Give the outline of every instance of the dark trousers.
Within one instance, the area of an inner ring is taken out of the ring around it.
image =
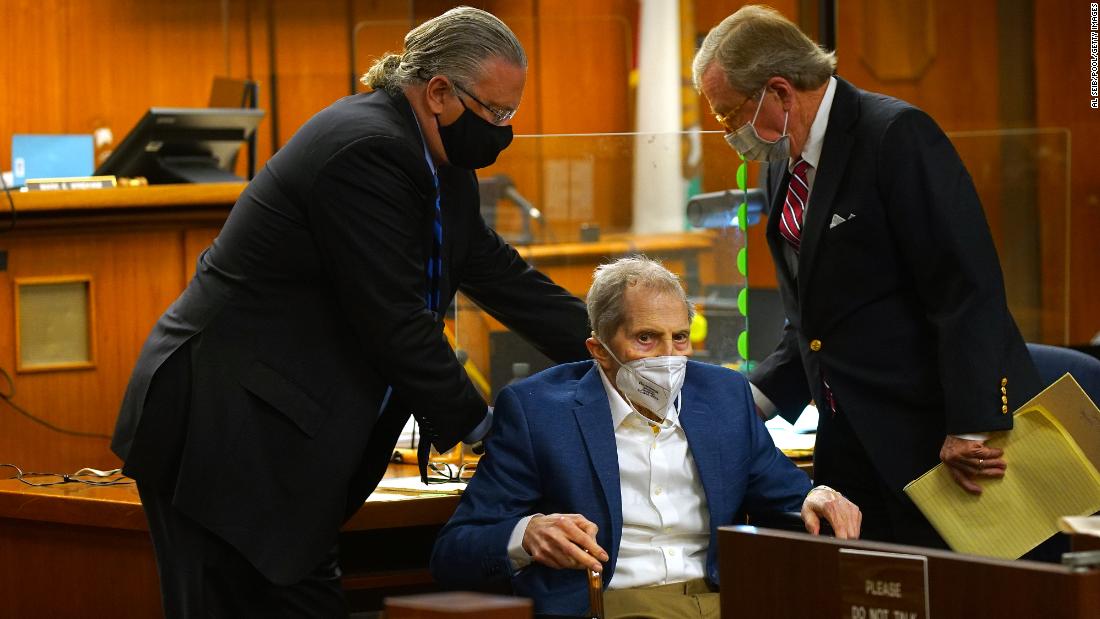
[[[836,414],[822,407],[815,446],[814,467],[814,483],[828,485],[843,494],[860,508],[862,517],[861,539],[947,549],[947,545],[911,500],[898,490],[890,488],[879,476],[841,408]]]
[[[235,548],[176,509],[168,496],[146,488],[139,482],[138,489],[148,521],[155,551],[165,614],[168,619],[201,617],[234,619],[251,617],[310,618],[348,617],[348,612],[341,587],[336,548],[300,582],[287,586],[273,584],[249,563]]]

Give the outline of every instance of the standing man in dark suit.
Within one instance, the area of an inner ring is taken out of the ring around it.
[[[530,267],[481,220],[475,169],[490,165],[512,139],[510,120],[520,103],[526,72],[525,51],[507,26],[485,11],[462,7],[425,22],[406,35],[404,53],[381,58],[362,80],[375,91],[343,98],[308,121],[244,191],[214,244],[201,254],[194,280],[154,327],[135,369],[118,420],[113,446],[138,484],[156,550],[166,611],[169,616],[344,616],[335,550],[339,526],[357,509],[382,476],[398,436],[411,412],[419,421],[423,436],[443,452],[460,440],[475,441],[486,433],[492,417],[443,336],[443,317],[458,289],[558,362],[586,358],[587,320],[583,303]]]
[[[980,481],[1003,476],[1007,467],[1002,451],[984,445],[989,432],[1012,428],[1011,412],[1039,391],[1038,376],[1007,306],[998,259],[974,185],[948,138],[928,115],[901,100],[859,90],[833,74],[837,61],[780,14],[768,7],[746,6],[710,31],[694,61],[694,77],[727,133],[726,140],[747,159],[767,162],[767,182],[772,198],[767,237],[776,267],[788,324],[777,350],[749,376],[761,416],[780,414],[792,420],[812,398],[821,412],[815,455],[815,481],[833,486],[861,506],[864,538],[943,547],[944,543],[902,491],[903,486],[942,460],[963,490],[980,495]]]

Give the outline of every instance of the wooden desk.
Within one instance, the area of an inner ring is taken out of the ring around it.
[[[233,204],[246,185],[242,183],[210,183],[204,184],[158,185],[141,187],[72,191],[48,191],[16,192],[12,194],[20,219],[39,219],[33,215],[63,212],[85,212],[99,210],[111,211],[168,207],[183,207],[206,206],[224,207]]]
[[[1058,565],[1025,561],[1005,561],[917,547],[861,541],[844,541],[798,533],[738,526],[720,528],[719,543],[722,612],[724,616],[790,618],[851,616],[841,608],[838,550],[846,548],[927,556],[928,565],[929,616],[938,619],[982,617],[1007,617],[1057,619],[1079,619],[1100,617],[1100,571],[1078,573]]]
[[[43,618],[91,616],[148,618],[161,615],[158,583],[151,541],[135,485],[96,487],[69,485],[35,488],[11,479],[0,480],[0,582],[4,583],[5,595],[0,596],[0,617]],[[353,609],[382,609],[381,597],[434,590],[426,565],[436,530],[449,518],[458,504],[458,496],[412,496],[374,493],[342,530],[341,545],[345,592]],[[394,465],[389,476],[416,475],[416,466]]]

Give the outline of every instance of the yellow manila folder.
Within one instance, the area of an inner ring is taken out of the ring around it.
[[[986,444],[1004,449],[1008,467],[1004,478],[977,480],[984,489],[981,495],[973,496],[957,485],[944,465],[940,464],[906,486],[904,490],[954,551],[1015,560],[1058,531],[1058,523],[1063,516],[1084,516],[1100,511],[1100,472],[1096,469],[1100,458],[1100,412],[1068,373],[1015,412],[1013,431],[994,434]]]

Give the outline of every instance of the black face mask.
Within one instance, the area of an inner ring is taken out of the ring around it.
[[[450,163],[457,167],[473,170],[486,167],[494,163],[499,155],[512,142],[513,134],[511,126],[496,126],[471,111],[459,97],[465,111],[452,123],[446,126],[440,125],[438,115],[436,117],[439,132],[443,147]]]

